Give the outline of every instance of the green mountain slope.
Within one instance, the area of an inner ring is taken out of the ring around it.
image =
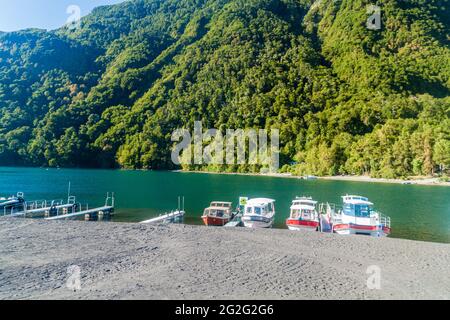
[[[172,131],[181,127],[192,128],[195,121],[202,120],[204,128],[275,128],[280,130],[281,161],[286,171],[321,175],[345,173],[390,177],[428,174],[450,167],[450,39],[448,13],[449,1],[397,0],[378,1],[382,15],[381,30],[369,30],[366,26],[370,1],[356,0],[135,0],[118,5],[99,8],[83,19],[80,29],[72,31],[65,27],[53,32],[34,30],[0,34],[0,164],[121,167],[158,169],[173,168],[170,157]],[[186,167],[219,171],[258,171],[258,166]]]

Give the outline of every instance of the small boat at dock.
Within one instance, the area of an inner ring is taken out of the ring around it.
[[[22,192],[18,192],[16,196],[12,196],[7,198],[0,198],[0,214],[7,214],[11,213],[15,210],[19,210],[22,209],[25,203],[24,195]]]
[[[255,198],[247,201],[244,208],[244,212],[242,218],[242,222],[246,228],[269,228],[273,226],[275,213],[275,200],[266,198]]]
[[[343,201],[343,207],[340,211],[335,211],[332,215],[333,232],[346,235],[351,234],[367,235],[376,237],[380,237],[389,235],[391,231],[391,222],[390,217],[385,216],[373,209],[374,204],[367,199],[369,198],[353,195],[347,195],[342,197]]]
[[[224,226],[233,218],[232,209],[232,202],[227,202],[215,201],[211,202],[210,206],[204,210],[202,217],[203,222],[207,226]]]
[[[315,231],[319,230],[320,224],[320,219],[319,214],[317,210],[317,201],[315,201],[310,197],[298,197],[292,201],[292,204],[290,208],[290,217],[287,219],[286,224],[289,230],[304,230]]]

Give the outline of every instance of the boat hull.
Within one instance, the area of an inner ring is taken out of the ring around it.
[[[242,222],[244,226],[244,227],[251,228],[271,228],[273,225],[273,218],[264,217],[260,216],[243,216],[242,218]]]
[[[206,216],[202,216],[202,219],[205,225],[208,226],[223,226],[227,224],[230,220],[230,218],[228,217],[221,218],[217,217]]]
[[[345,235],[366,235],[376,237],[383,237],[389,235],[390,229],[386,227],[379,225],[374,226],[370,225],[363,225],[353,224],[337,224],[333,225],[333,232],[338,234]]]
[[[299,231],[300,230],[317,231],[319,227],[319,222],[317,221],[307,220],[289,219],[285,222],[289,230]]]

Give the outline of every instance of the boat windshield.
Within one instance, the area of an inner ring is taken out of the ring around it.
[[[225,215],[225,211],[224,210],[210,209],[212,210],[208,210],[210,211],[208,212],[210,216],[221,217],[223,217]]]
[[[224,217],[225,213],[225,211],[223,210],[217,210],[216,212],[216,216],[219,217]]]
[[[362,217],[369,218],[371,213],[372,209],[369,205],[363,204],[345,204],[344,207],[344,214],[348,215],[349,216]]]
[[[305,219],[311,219],[314,215],[314,210],[304,209],[293,209],[291,213],[291,218],[296,219],[300,219],[298,218]]]
[[[264,208],[259,207],[255,206],[255,207],[250,206],[246,208],[246,212],[247,214],[251,214],[260,215],[265,213]]]

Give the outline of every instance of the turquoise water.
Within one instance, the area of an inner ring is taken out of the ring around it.
[[[66,199],[69,180],[71,184],[71,193],[76,196],[78,202],[88,203],[90,207],[103,205],[107,191],[115,191],[116,201],[116,214],[113,221],[126,222],[139,222],[177,208],[177,196],[184,196],[186,213],[185,223],[194,224],[201,224],[200,215],[212,200],[231,201],[236,206],[239,196],[256,197],[267,197],[276,199],[276,227],[285,228],[284,223],[289,214],[289,207],[292,200],[296,196],[308,195],[321,202],[341,203],[340,195],[355,194],[366,196],[375,204],[375,208],[392,218],[392,237],[450,243],[450,188],[439,186],[426,186],[319,180],[310,181],[282,178],[249,176],[167,172],[65,169],[21,168],[0,167],[0,196],[7,196],[23,191],[27,200]]]

